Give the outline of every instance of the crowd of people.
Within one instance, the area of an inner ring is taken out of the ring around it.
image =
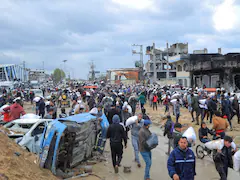
[[[178,123],[181,116],[181,108],[187,108],[192,118],[192,122],[196,122],[197,125],[200,125],[198,134],[200,142],[205,143],[210,141],[209,134],[217,138],[224,139],[224,148],[217,151],[214,160],[216,168],[220,175],[222,180],[227,179],[228,167],[232,167],[232,153],[230,156],[232,138],[226,135],[226,131],[229,125],[231,130],[233,129],[232,118],[236,115],[238,119],[238,123],[240,123],[239,106],[237,96],[230,93],[226,93],[224,89],[217,89],[214,94],[210,94],[203,89],[191,89],[177,90],[166,87],[162,88],[156,88],[141,86],[130,86],[126,87],[122,85],[118,86],[105,85],[97,89],[85,89],[81,86],[62,90],[58,89],[57,94],[48,98],[42,96],[36,101],[34,101],[35,96],[31,91],[28,97],[35,106],[35,113],[43,118],[48,119],[65,118],[65,117],[91,111],[92,109],[97,108],[97,118],[105,114],[110,125],[105,136],[110,139],[112,162],[115,172],[118,173],[118,169],[121,165],[121,161],[123,156],[123,147],[127,148],[127,143],[130,133],[134,154],[134,160],[139,168],[142,167],[139,156],[140,153],[145,163],[145,171],[144,180],[150,180],[150,171],[152,160],[151,148],[147,147],[147,142],[152,134],[149,128],[152,122],[147,114],[145,106],[147,101],[154,111],[158,111],[159,107],[163,108],[167,118],[164,130],[164,136],[167,135],[168,141],[168,150],[166,153],[169,157],[167,165],[170,177],[175,180],[192,180],[196,174],[196,163],[195,156],[191,148],[192,144],[188,140],[182,133],[182,124]],[[19,91],[15,96],[4,91],[0,101],[1,105],[8,103],[13,105],[5,108],[3,114],[7,114],[6,119],[4,115],[4,121],[8,122],[19,118],[26,113],[23,108],[21,98],[26,97]],[[66,108],[61,108],[61,113],[57,116],[57,110],[60,106],[64,94],[71,102],[70,112],[66,112]],[[127,120],[134,116],[138,117],[136,121],[130,125],[126,125]],[[213,123],[212,129],[208,128],[206,122]],[[173,122],[170,111],[177,120]],[[201,122],[198,121],[201,117]]]

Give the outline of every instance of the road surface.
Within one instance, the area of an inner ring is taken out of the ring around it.
[[[106,146],[106,151],[107,161],[98,164],[93,167],[94,172],[101,177],[106,180],[143,180],[145,164],[140,154],[140,156],[142,167],[138,168],[136,163],[133,161],[134,157],[132,145],[129,139],[127,149],[124,149],[123,159],[121,164],[122,166],[127,165],[131,165],[132,172],[128,174],[123,173],[123,167],[120,167],[119,174],[115,174],[112,165],[110,154],[109,145],[109,140]],[[159,137],[159,145],[152,152],[152,165],[150,175],[151,175],[151,179],[156,180],[168,180],[172,179],[168,176],[167,165],[167,161],[168,157],[165,153],[167,150],[167,138],[162,136],[162,130],[157,126],[153,125],[150,129],[151,131],[156,133]],[[220,178],[216,170],[212,159],[206,156],[203,160],[197,159],[196,166],[196,170],[197,174],[195,180],[216,180]],[[229,173],[228,180],[233,180],[240,179],[240,175],[236,172],[229,168]],[[193,147],[194,151],[195,153],[195,149]]]

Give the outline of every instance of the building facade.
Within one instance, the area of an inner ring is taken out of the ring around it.
[[[187,55],[183,54],[179,54],[181,55],[171,56],[169,59],[170,62],[175,65],[176,69],[176,83],[185,87],[190,87],[191,82],[190,79],[190,72],[187,71],[187,63],[188,63],[187,61],[189,57],[188,53]]]
[[[28,80],[28,78],[27,74],[26,69],[25,70],[22,66],[13,64],[4,64],[0,65],[0,80],[1,82],[8,81],[19,81],[23,82]]]
[[[167,51],[163,51],[159,49],[155,49],[154,51],[156,60],[156,72],[157,76],[156,79],[158,83],[159,81],[161,85],[165,80],[166,82],[167,74],[168,70],[169,72],[169,79],[167,80],[171,81],[171,79],[174,83],[176,79],[176,67],[171,63],[169,63],[169,67],[166,66],[168,66],[167,57]],[[154,80],[154,58],[153,54],[149,53],[148,49],[147,52],[147,53],[150,57],[150,58],[145,65],[145,74],[150,81],[151,84]],[[149,47],[148,45],[147,49]]]
[[[46,81],[47,80],[49,79],[47,77],[44,70],[30,70],[29,73],[29,81],[37,81],[41,83]]]
[[[191,54],[189,57],[186,69],[190,72],[191,80],[191,85],[194,87],[223,87],[227,90],[232,92],[233,91],[239,91],[240,89],[240,53],[230,53],[223,55],[219,53],[214,53],[216,54]]]

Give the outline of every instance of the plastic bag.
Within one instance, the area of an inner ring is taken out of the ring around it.
[[[153,132],[147,141],[146,140],[147,148],[151,150],[152,149],[156,148],[158,144],[158,136],[154,133]]]
[[[40,119],[41,117],[35,114],[30,113],[28,114],[23,115],[20,119]]]
[[[206,103],[206,99],[203,99],[199,100],[199,103],[203,105]]]
[[[238,151],[234,154],[233,160],[234,164],[234,165],[233,169],[238,172],[240,171],[240,150]]]
[[[176,104],[177,100],[178,99],[173,99],[170,101],[173,105]]]
[[[3,113],[5,111],[2,109],[6,109],[4,108],[9,107],[9,105],[5,104],[7,105],[3,105],[0,109],[0,112]]]
[[[222,139],[217,139],[219,140],[215,140],[205,143],[205,145],[206,147],[211,150],[218,149],[222,149],[224,145],[224,141],[223,143]]]
[[[196,134],[193,128],[194,127],[190,127],[183,133],[183,137],[186,137],[189,143],[195,143],[196,141]]]
[[[138,117],[137,116],[133,116],[129,118],[126,120],[126,127],[133,124],[137,121]]]

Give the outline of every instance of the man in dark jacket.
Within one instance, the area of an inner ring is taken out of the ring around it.
[[[212,118],[214,114],[217,110],[217,98],[218,97],[214,96],[209,100],[207,106],[208,104],[208,110],[210,113],[210,123],[212,123]]]
[[[221,178],[220,180],[227,180],[228,170],[228,168],[233,168],[232,150],[231,146],[232,140],[232,138],[228,136],[225,136],[224,139],[224,147],[220,150],[218,150],[218,151],[214,157],[214,161],[216,169],[218,172]]]
[[[240,114],[239,109],[239,105],[237,96],[235,94],[232,104],[232,108],[233,112],[231,118],[231,119],[236,115],[238,118],[238,124],[240,124],[240,116],[239,112]]]
[[[223,117],[225,115],[226,115],[231,129],[232,130],[231,116],[232,108],[231,103],[229,99],[225,99],[225,96],[223,95],[221,95],[222,112]]]
[[[164,134],[162,135],[166,136],[167,134],[168,142],[168,152],[165,153],[168,155],[169,155],[171,150],[171,147],[173,143],[173,132],[174,124],[172,120],[170,115],[168,115],[167,118],[167,120],[164,127]]]
[[[110,138],[110,143],[112,159],[112,163],[115,170],[115,173],[118,173],[118,168],[120,164],[122,159],[123,149],[122,141],[124,141],[125,148],[127,148],[127,139],[126,134],[122,125],[118,124],[120,123],[120,119],[118,115],[114,115],[112,119],[113,124],[110,125],[107,132],[107,138]]]
[[[188,142],[186,137],[181,137],[179,141],[179,146],[172,151],[169,157],[167,165],[169,176],[174,180],[194,180],[194,176],[196,175],[195,165],[196,166],[195,156],[192,150],[188,148]]]
[[[43,98],[42,96],[39,102],[39,116],[41,116],[43,118],[45,115],[45,103]]]
[[[198,103],[199,97],[194,95],[194,94],[191,95],[191,99],[192,105],[191,103],[192,109],[191,114],[192,118],[192,122],[194,122],[195,121],[193,113],[196,112],[196,122],[197,120],[196,125],[199,125],[199,118],[200,114],[199,101]]]

